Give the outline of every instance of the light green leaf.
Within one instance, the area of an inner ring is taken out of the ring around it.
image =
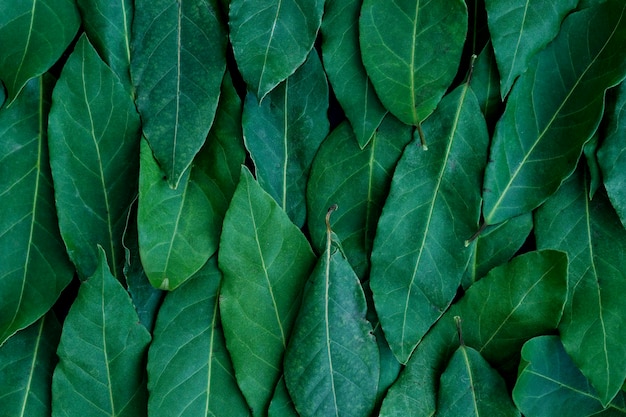
[[[121,280],[124,255],[122,240],[128,210],[136,194],[138,164],[137,155],[139,148],[139,119],[130,96],[108,66],[102,62],[84,34],[68,60],[53,93],[49,122],[49,137],[50,157],[60,229],[69,255],[82,278],[90,276],[95,270],[98,263],[97,244],[104,247],[110,262],[112,273]]]
[[[299,308],[302,290],[315,262],[315,258],[305,237],[270,196],[258,184],[247,169],[243,166],[239,183],[225,217],[219,252],[219,266],[224,275],[220,299],[220,309],[228,351],[231,355],[238,384],[255,416],[265,416],[276,385],[282,373],[282,360],[292,326]]]
[[[2,405],[0,412],[0,417],[47,417],[51,415],[51,397],[50,388],[52,381],[52,375],[56,361],[56,350],[61,332],[61,328],[54,314],[50,313],[29,327],[19,332],[0,347],[0,401]]]
[[[570,266],[568,299],[559,328],[561,339],[566,350],[578,367],[596,389],[603,404],[608,404],[621,388],[626,376],[626,306],[623,301],[623,295],[626,290],[626,260],[623,255],[626,251],[626,233],[603,191],[599,190],[590,202],[588,198],[589,190],[587,180],[579,170],[536,212],[535,224],[537,247],[562,250],[568,253]]]
[[[140,322],[127,292],[109,271],[104,250],[99,246],[100,263],[93,276],[81,284],[77,297],[65,320],[58,350],[59,362],[54,372],[52,386],[52,416],[95,416],[138,417],[147,415],[146,405],[147,395],[145,384],[145,355],[151,336]]]
[[[220,93],[220,87],[225,69],[226,34],[214,0],[193,0],[172,2],[167,0],[136,0],[132,32],[133,36],[132,49],[131,75],[137,90],[137,107],[142,117],[143,131],[170,186],[175,189],[197,153],[204,143],[214,118]]]
[[[495,224],[533,209],[545,201],[574,170],[584,144],[596,129],[602,114],[605,90],[619,82],[626,73],[626,50],[623,46],[626,35],[626,3],[619,0],[611,0],[602,5],[571,14],[564,21],[560,33],[548,47],[536,55],[528,70],[520,77],[510,93],[505,111],[497,125],[490,152],[490,162],[487,166],[484,185],[484,216],[486,224]]]
[[[275,199],[296,225],[301,226],[306,222],[306,206],[305,197],[307,177],[314,157],[321,143],[328,133],[329,125],[327,116],[328,104],[328,85],[317,53],[313,51],[303,66],[275,89],[260,104],[250,92],[246,98],[243,115],[243,127],[245,142],[254,163],[258,180],[262,187]]]
[[[242,0],[231,0],[229,11],[230,38],[238,68],[250,90],[260,101],[281,82],[294,73],[299,66],[304,62],[312,48],[321,23],[324,6],[324,0],[258,0],[254,1]]]
[[[484,278],[472,285],[458,303],[454,304],[433,327],[417,347],[406,367],[385,398],[380,413],[381,417],[400,416],[405,417],[431,415],[435,414],[438,377],[459,345],[459,341],[454,316],[461,317],[463,324],[463,337],[466,345],[475,349],[492,365],[496,367],[509,361],[517,355],[523,343],[531,338],[554,330],[560,321],[567,293],[567,256],[561,252],[547,250],[527,253],[515,258],[507,264],[494,269]]]
[[[358,20],[361,8],[362,0],[327,0],[321,29],[322,35],[322,48],[324,67],[336,97],[345,112],[355,134],[355,138],[362,149],[368,144],[387,112],[378,98],[364,68],[361,58],[359,46]]]
[[[520,416],[510,397],[504,380],[475,349],[462,345],[454,353],[440,379],[438,403],[436,416],[441,417],[447,416],[454,417],[471,416],[475,417],[482,416],[486,417],[497,416],[501,417],[512,416]]]
[[[58,60],[74,38],[80,26],[80,16],[74,0],[24,0],[22,1],[4,1],[0,3],[0,45],[2,45],[2,54],[0,54],[0,79],[4,82],[7,92],[8,105],[15,99],[28,80],[43,74]]]
[[[594,416],[610,417],[626,415],[626,396],[622,391],[605,410],[600,401],[600,397],[574,364],[563,348],[557,336],[541,336],[530,340],[523,346],[519,375],[513,391],[513,400],[522,413],[527,417],[552,417],[557,409],[559,415],[583,417]]]
[[[333,216],[333,230],[341,239],[345,255],[359,278],[365,278],[369,270],[369,258],[378,220],[384,200],[387,195],[393,171],[405,145],[413,138],[411,129],[390,115],[385,119],[366,147],[362,150],[357,143],[351,127],[346,123],[341,124],[324,140],[313,162],[307,185],[308,228],[314,248],[320,253],[324,251],[326,230],[325,219],[328,208],[334,204],[338,205],[339,209]]]
[[[407,145],[394,173],[391,189],[378,224],[371,260],[372,265],[370,282],[378,315],[390,347],[399,361],[406,363],[415,347],[434,322],[443,314],[455,295],[472,253],[472,248],[465,247],[464,241],[471,237],[478,224],[480,212],[480,184],[487,155],[488,137],[485,122],[475,97],[468,85],[464,84],[443,99],[433,116],[424,123],[424,134],[430,138],[428,152],[416,142]]]
[[[467,9],[463,0],[436,1],[408,0],[385,1],[373,0],[364,0],[359,21],[360,45],[363,63],[380,99],[387,109],[404,123],[417,126],[432,113],[452,81],[457,71],[467,31]]]
[[[0,251],[2,258],[0,265],[0,285],[2,293],[0,300],[0,345],[16,331],[30,325],[49,310],[72,278],[73,271],[60,236],[54,201],[52,181],[48,159],[47,132],[47,120],[52,88],[52,77],[45,76],[29,81],[11,106],[0,109],[0,208]]]
[[[555,2],[546,2],[542,0],[516,0],[510,1],[486,0],[485,4],[488,15],[488,22],[500,76],[501,95],[504,99],[517,77],[526,70],[530,61],[535,54],[542,49],[556,36],[559,31],[563,18],[576,7],[578,0],[562,0]]]
[[[200,271],[177,289],[167,295],[160,309],[154,331],[154,337],[148,353],[148,388],[150,392],[148,405],[150,416],[167,416],[193,417],[200,416],[250,416],[249,410],[237,386],[221,328],[218,311],[218,297],[221,275],[214,256]]]

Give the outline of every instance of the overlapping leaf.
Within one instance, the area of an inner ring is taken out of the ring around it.
[[[146,415],[147,392],[145,385],[145,355],[151,336],[139,321],[127,292],[109,271],[104,250],[99,246],[100,263],[93,276],[81,284],[78,295],[65,320],[58,349],[59,363],[54,371],[52,387],[52,416],[72,416],[103,415],[137,417]]]
[[[279,381],[274,392],[268,411],[268,417],[299,417],[285,383],[283,375]]]
[[[466,345],[475,349],[493,366],[498,366],[508,361],[518,353],[523,343],[530,338],[554,330],[560,321],[567,293],[567,256],[561,252],[548,250],[524,254],[515,258],[507,264],[494,269],[485,277],[469,288],[462,299],[448,310],[417,347],[406,367],[396,382],[390,389],[382,405],[380,417],[433,415],[436,410],[437,380],[459,343],[454,317],[459,316],[463,323],[463,336]]]
[[[51,174],[48,160],[47,129],[47,120],[52,88],[52,76],[43,76],[28,82],[11,106],[0,109],[0,205],[2,213],[0,217],[0,251],[2,258],[0,265],[0,285],[2,292],[0,299],[0,345],[16,331],[33,323],[50,309],[63,289],[71,280],[73,271],[61,239],[55,208]]]
[[[214,118],[225,68],[226,33],[218,15],[217,5],[214,0],[193,0],[172,2],[165,0],[138,0],[135,4],[136,11],[132,29],[133,39],[131,70],[133,82],[137,89],[137,106],[142,118],[143,133],[148,140],[158,162],[172,188],[177,187],[183,174],[189,167],[194,157],[204,143]]]
[[[250,92],[245,101],[243,117],[243,129],[246,146],[254,162],[257,178],[262,187],[275,199],[296,225],[301,226],[305,223],[306,215],[305,197],[307,177],[315,154],[328,132],[329,124],[326,114],[328,107],[328,85],[317,54],[314,50],[302,67],[270,93],[260,104]]]
[[[282,372],[282,360],[292,326],[297,314],[304,285],[314,265],[315,258],[305,237],[270,196],[264,192],[246,168],[242,168],[239,184],[226,214],[220,243],[219,266],[224,275],[220,299],[220,309],[228,350],[231,355],[238,384],[255,415],[264,416]]]
[[[497,119],[500,108],[502,104],[499,91],[499,76],[492,45],[489,43],[484,47],[482,52],[475,58],[470,85],[477,98],[482,111],[489,127],[492,127]]]
[[[44,73],[57,61],[76,35],[80,25],[80,16],[74,1],[70,0],[29,0],[25,1],[3,1],[0,5],[0,43],[2,50],[0,57],[0,78],[4,83],[8,93],[7,99],[10,104],[17,96],[27,81]]]
[[[626,51],[623,46],[626,35],[626,4],[617,0],[610,0],[603,4],[571,14],[564,21],[560,33],[548,47],[536,55],[528,70],[520,77],[510,93],[504,114],[496,126],[484,182],[484,216],[487,224],[494,224],[536,208],[556,190],[564,179],[574,170],[584,144],[596,129],[602,113],[605,89],[619,82],[626,74]]]
[[[221,275],[214,256],[200,271],[176,290],[168,294],[160,308],[148,357],[148,388],[150,392],[148,407],[151,416],[185,416],[190,417],[216,415],[237,417],[250,415],[249,410],[237,386],[221,329],[218,312],[218,297]]]
[[[360,46],[363,63],[380,99],[386,108],[404,123],[418,125],[432,113],[452,81],[457,71],[467,31],[467,10],[463,0],[433,1],[399,0],[395,1],[364,0],[359,21]]]
[[[101,245],[107,253],[113,274],[121,280],[124,257],[122,241],[128,210],[135,196],[138,171],[139,129],[139,118],[132,101],[126,90],[111,70],[99,57],[84,34],[79,40],[65,66],[53,93],[49,122],[50,162],[54,181],[55,195],[61,233],[71,259],[83,278],[92,275],[98,263],[97,244]]]
[[[442,100],[437,110],[424,125],[424,133],[429,139],[429,151],[413,143],[407,146],[396,168],[389,193],[378,226],[371,258],[371,286],[378,315],[390,347],[400,362],[405,363],[419,341],[430,327],[443,313],[454,297],[473,250],[463,244],[472,234],[479,220],[480,204],[480,184],[486,158],[488,138],[485,122],[475,97],[468,85],[464,84]]]
[[[258,0],[254,1],[242,0],[231,0],[229,10],[229,18],[230,38],[238,67],[251,92],[260,101],[281,82],[294,73],[299,66],[304,62],[312,48],[321,23],[324,6],[324,0]]]
[[[537,211],[535,231],[538,248],[550,248],[567,251],[570,263],[569,292],[568,300],[559,329],[564,347],[573,360],[597,391],[603,404],[608,404],[621,388],[626,376],[626,348],[623,342],[626,337],[626,307],[621,296],[626,290],[626,261],[623,255],[626,250],[626,233],[604,193],[600,189],[590,202],[587,181],[580,171],[560,187],[558,192]]]

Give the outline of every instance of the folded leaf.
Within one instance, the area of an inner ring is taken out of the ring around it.
[[[170,186],[175,189],[197,153],[204,143],[214,118],[220,93],[220,87],[225,69],[226,33],[219,16],[216,2],[212,0],[192,0],[172,2],[167,0],[137,0],[135,4],[136,11],[132,26],[133,40],[131,70],[133,82],[137,89],[137,107],[142,117],[143,131]]]
[[[54,371],[52,387],[52,417],[100,415],[138,417],[147,415],[147,393],[145,383],[145,355],[151,336],[139,320],[127,292],[109,271],[104,250],[99,246],[100,263],[93,276],[81,284],[77,297],[65,319],[58,349],[59,363]]]
[[[363,63],[379,98],[387,109],[406,124],[418,125],[431,114],[451,83],[457,71],[467,31],[467,9],[463,0],[433,1],[399,0],[394,1],[364,0],[359,21],[360,46]]]
[[[526,72],[520,77],[510,93],[505,111],[496,127],[484,180],[484,216],[486,224],[495,224],[532,210],[545,201],[574,170],[584,144],[596,129],[602,114],[605,90],[621,81],[626,74],[626,50],[622,47],[626,36],[626,4],[619,0],[610,0],[603,4],[571,14],[566,18],[556,39],[536,56]]]
[[[242,167],[240,181],[225,217],[218,260],[220,269],[224,275],[220,298],[220,309],[227,347],[232,359],[237,381],[254,415],[265,416],[276,385],[282,373],[282,361],[289,336],[300,305],[302,289],[315,263],[315,258],[305,237],[270,196],[264,192],[246,168]]]
[[[378,224],[371,259],[370,283],[378,316],[392,351],[400,362],[406,363],[415,347],[430,327],[444,312],[454,297],[473,251],[464,245],[465,240],[472,236],[479,220],[480,206],[480,185],[487,156],[488,137],[485,122],[475,97],[468,85],[464,84],[444,98],[434,114],[423,125],[424,134],[429,138],[429,151],[414,143],[407,145],[394,173],[390,191]]]
[[[64,67],[53,94],[49,120],[49,134],[50,162],[54,181],[55,195],[61,233],[70,257],[82,278],[88,277],[95,271],[99,260],[97,244],[105,248],[113,275],[121,279],[124,260],[122,237],[126,222],[128,210],[135,197],[138,171],[139,129],[139,119],[133,103],[126,90],[108,66],[98,56],[84,34],[79,40]]]

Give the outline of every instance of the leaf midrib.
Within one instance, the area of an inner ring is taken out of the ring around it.
[[[36,341],[34,345],[33,356],[29,370],[27,384],[24,391],[24,396],[22,401],[22,405],[20,413],[20,417],[26,416],[25,412],[29,397],[29,393],[30,393],[38,357],[40,347],[42,339],[42,335],[45,321],[46,320],[45,315],[40,321]]]
[[[331,253],[332,239],[330,227],[327,224],[327,238],[325,256],[326,260],[325,271],[325,283],[324,313],[325,335],[326,333],[325,341],[329,366],[329,372],[332,395],[333,395],[333,403],[336,417],[339,417],[339,411],[337,403],[337,394],[335,389],[334,370],[331,349],[331,344],[329,310],[330,297],[329,293],[330,281],[330,273]]]

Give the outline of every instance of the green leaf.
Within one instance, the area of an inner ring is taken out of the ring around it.
[[[617,393],[626,378],[626,348],[623,342],[626,337],[626,309],[622,295],[626,290],[626,260],[623,255],[626,250],[626,233],[604,193],[600,189],[590,202],[587,180],[579,170],[537,211],[535,233],[538,247],[562,250],[568,253],[570,265],[568,301],[559,328],[561,339],[566,350],[578,367],[599,393],[601,401],[606,406]]]
[[[341,124],[325,139],[317,153],[312,165],[307,185],[308,228],[314,248],[320,253],[324,251],[326,230],[324,220],[329,207],[336,203],[339,208],[333,218],[333,230],[342,240],[342,246],[348,260],[360,278],[365,278],[369,270],[369,259],[377,223],[389,188],[393,171],[405,145],[412,139],[411,128],[389,115],[380,126],[366,147],[362,150],[358,145],[350,125],[346,123]]]
[[[468,85],[464,84],[443,99],[435,113],[423,126],[426,137],[431,138],[428,151],[414,143],[408,145],[395,170],[390,191],[379,222],[371,258],[371,286],[378,315],[390,347],[399,361],[406,363],[415,347],[432,324],[441,316],[453,299],[465,271],[472,252],[464,243],[476,229],[480,213],[480,183],[486,159],[488,140],[486,125],[475,97]]]
[[[498,71],[492,46],[489,42],[475,60],[471,78],[470,85],[477,98],[490,130],[497,120],[502,103],[500,96],[499,81],[500,80]]]
[[[379,374],[379,353],[371,325],[366,319],[367,303],[358,278],[332,237],[329,222],[330,209],[327,218],[327,242],[325,251],[318,261],[305,291],[302,303],[285,356],[285,380],[299,414],[304,417],[317,416],[365,416],[371,413],[376,400]]]
[[[598,160],[597,155],[600,139],[600,133],[598,129],[583,147],[583,153],[585,157],[589,171],[590,179],[588,198],[589,197],[590,201],[603,183],[603,180],[600,166]]]
[[[492,365],[496,367],[509,361],[518,354],[525,340],[554,330],[560,321],[567,293],[567,257],[563,252],[547,251],[530,252],[515,258],[507,264],[494,269],[484,278],[472,285],[458,303],[454,304],[433,327],[417,347],[406,367],[388,393],[381,408],[380,417],[399,416],[403,417],[433,415],[436,409],[437,381],[453,353],[460,344],[454,317],[461,317],[463,324],[463,336],[465,345],[474,348]]]
[[[58,60],[74,38],[80,26],[80,15],[73,0],[29,0],[27,1],[3,1],[0,5],[0,45],[2,45],[2,54],[0,54],[0,78],[4,83],[7,90],[8,105],[15,99],[28,80],[43,74]]]
[[[453,417],[472,416],[476,417],[481,416],[520,416],[510,397],[504,380],[475,349],[461,345],[454,353],[440,379],[438,403],[436,416],[440,417],[449,416]]]
[[[104,246],[113,275],[121,279],[124,260],[122,237],[129,208],[136,194],[138,166],[137,156],[139,148],[139,119],[130,96],[108,66],[102,62],[84,34],[68,59],[53,93],[49,122],[50,162],[54,181],[55,195],[61,233],[69,254],[81,277],[89,277],[95,270],[98,263],[97,244]]]
[[[305,193],[307,177],[314,157],[321,143],[328,133],[329,123],[326,115],[328,108],[328,85],[317,53],[313,51],[303,66],[294,74],[276,88],[259,104],[250,92],[246,98],[243,115],[243,127],[245,142],[254,163],[258,180],[262,187],[275,199],[296,225],[301,226],[305,223],[306,215]]]
[[[299,66],[304,62],[312,48],[321,23],[324,6],[324,0],[258,0],[254,1],[242,0],[231,0],[229,11],[230,38],[238,68],[250,90],[260,101],[281,82],[294,73]]]
[[[11,106],[0,109],[0,205],[2,213],[0,217],[0,251],[2,258],[0,265],[0,285],[2,292],[0,299],[0,345],[15,332],[32,324],[52,307],[63,289],[68,285],[73,275],[73,269],[60,236],[54,201],[51,172],[48,161],[47,130],[47,120],[52,88],[52,77],[45,76],[29,81]]]
[[[406,124],[418,125],[431,114],[451,83],[457,71],[467,31],[467,9],[463,0],[439,1],[404,0],[392,1],[364,0],[359,21],[360,44],[363,63],[381,101],[389,111]]]
[[[298,417],[299,415],[295,409],[294,405],[285,383],[284,377],[283,375],[277,385],[269,407],[268,414],[269,417]]]
[[[98,415],[138,417],[146,415],[147,392],[145,385],[145,355],[151,336],[139,320],[127,292],[109,271],[104,250],[99,246],[100,263],[93,276],[81,284],[78,295],[65,320],[58,350],[59,362],[54,372],[52,386],[53,417]]]
[[[315,258],[305,237],[275,202],[270,195],[263,191],[247,169],[243,166],[239,184],[225,217],[219,252],[219,266],[224,275],[220,299],[220,309],[228,351],[231,355],[237,381],[254,415],[265,416],[277,382],[282,374],[282,360],[289,336],[299,308],[302,290],[315,262]]]
[[[488,15],[488,22],[500,76],[501,95],[503,99],[508,93],[517,77],[526,70],[533,56],[542,49],[558,34],[563,18],[576,7],[578,0],[563,0],[556,2],[546,2],[542,0],[518,0],[512,1],[486,0],[485,3]]]
[[[215,0],[194,0],[173,2],[165,0],[136,0],[132,31],[133,36],[132,49],[131,75],[137,90],[137,107],[142,117],[142,129],[171,188],[177,188],[183,174],[189,167],[194,157],[204,143],[214,118],[220,93],[220,87],[225,69],[226,33],[219,17]]]
[[[321,29],[322,35],[322,48],[324,67],[336,97],[350,122],[360,148],[364,149],[374,134],[387,112],[378,98],[364,68],[361,58],[359,47],[358,19],[361,8],[362,0],[327,0]]]
[[[0,347],[0,400],[2,404],[0,411],[0,417],[47,417],[51,415],[51,397],[50,388],[52,381],[52,375],[57,358],[55,353],[61,332],[61,327],[53,313],[49,313],[29,327],[15,335]]]
[[[528,341],[522,349],[522,358],[519,375],[513,391],[513,400],[522,413],[528,417],[549,417],[554,415],[554,411],[558,410],[559,415],[564,415],[584,417],[591,416],[601,416],[605,417],[626,415],[626,396],[622,391],[606,409],[602,406],[599,396],[575,365],[565,351],[557,336],[541,336]]]
[[[545,201],[574,170],[584,143],[591,137],[601,118],[605,90],[619,82],[626,73],[626,50],[622,47],[626,35],[626,3],[615,0],[570,15],[564,21],[559,36],[545,49],[537,54],[526,72],[520,77],[510,93],[505,111],[496,128],[485,176],[484,189],[484,216],[486,224],[495,224],[533,209]]]
[[[214,256],[199,272],[173,292],[168,293],[159,312],[154,332],[154,337],[148,353],[148,388],[150,392],[148,407],[151,416],[185,416],[189,417],[214,415],[235,416],[250,416],[249,410],[237,386],[221,329],[218,311],[218,297],[221,275]]]

